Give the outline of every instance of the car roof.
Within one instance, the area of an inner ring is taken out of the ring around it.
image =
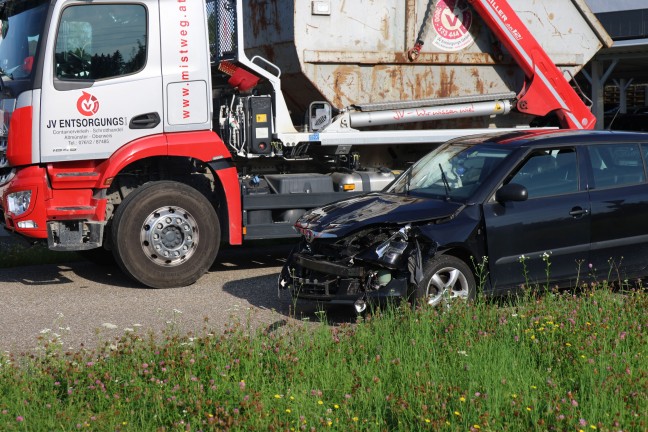
[[[648,133],[601,130],[576,130],[554,129],[528,129],[524,130],[510,132],[498,132],[483,135],[462,137],[452,141],[455,143],[471,145],[484,144],[492,144],[519,147],[530,145],[580,144],[605,143],[615,143],[613,142],[626,143],[630,142],[637,143],[648,143]]]

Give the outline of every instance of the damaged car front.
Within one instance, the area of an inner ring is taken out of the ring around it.
[[[334,303],[354,304],[357,312],[362,312],[370,301],[389,298],[418,299],[433,306],[458,298],[469,299],[474,297],[476,288],[472,257],[483,257],[485,247],[480,203],[485,193],[493,187],[491,175],[512,151],[508,148],[464,139],[445,144],[422,158],[383,191],[343,200],[308,212],[297,221],[295,227],[302,235],[299,244],[290,255],[279,277],[279,288],[290,290],[292,297]]]

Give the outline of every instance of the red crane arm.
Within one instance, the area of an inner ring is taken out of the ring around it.
[[[468,0],[473,7],[522,69],[526,77],[525,86],[518,95],[517,109],[521,112],[533,115],[543,116],[551,112],[555,111],[561,123],[561,127],[571,129],[594,129],[596,118],[574,90],[562,73],[557,67],[506,0]]]

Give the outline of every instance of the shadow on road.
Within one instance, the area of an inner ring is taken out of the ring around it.
[[[38,267],[32,266],[19,267],[8,269],[3,269],[0,273],[0,283],[19,283],[26,286],[43,286],[68,284],[72,282],[69,278],[65,276],[65,273],[70,271],[70,267],[66,265],[43,265]]]
[[[80,255],[81,260],[59,264],[47,264],[9,268],[0,270],[0,282],[16,282],[25,285],[58,285],[70,283],[71,279],[65,276],[71,272],[91,282],[110,285],[117,287],[136,289],[149,289],[126,276],[107,252],[103,254]],[[273,243],[253,242],[244,246],[223,246],[209,272],[244,270],[272,267],[280,267],[294,245],[294,242],[286,243],[271,242]]]
[[[67,275],[72,273],[93,283],[109,285],[120,288],[137,289],[147,289],[147,288],[133,281],[123,274],[117,266],[101,266],[85,261],[77,261],[75,262],[60,264],[45,264],[37,266],[27,266],[4,269],[0,272],[0,283],[19,283],[26,286],[37,286],[60,285],[71,283],[75,283]]]
[[[318,322],[324,319],[334,325],[346,322],[355,322],[356,316],[351,306],[330,305],[307,301],[294,302],[288,291],[278,291],[277,282],[279,271],[295,244],[295,240],[283,242],[276,241],[268,242],[250,242],[243,246],[223,246],[209,271],[213,273],[235,271],[243,271],[276,267],[278,271],[268,275],[241,278],[223,283],[223,290],[231,295],[241,299],[258,308],[275,311],[287,318]],[[113,261],[105,260],[100,265],[90,261],[81,260],[63,264],[52,264],[4,269],[0,272],[0,283],[19,283],[26,286],[44,286],[74,283],[71,275],[75,275],[89,282],[134,290],[152,290],[127,277]]]
[[[356,316],[352,308],[338,305],[330,305],[313,302],[303,301],[294,302],[289,292],[279,290],[277,286],[278,271],[271,275],[241,279],[236,281],[226,282],[223,286],[224,291],[234,296],[242,299],[259,308],[273,310],[286,317],[307,321],[320,321],[324,319],[331,324],[335,325],[345,322],[355,322]],[[288,240],[284,242],[275,241],[267,242],[248,243],[244,246],[223,248],[209,271],[214,272],[221,270],[240,270],[270,267],[282,267],[291,250],[296,245],[296,240]],[[265,293],[260,293],[261,288]]]
[[[283,266],[286,258],[294,246],[296,241],[291,241],[281,242],[276,241],[272,242],[253,242],[247,243],[243,246],[222,246],[215,261],[209,271],[249,269],[268,267]]]
[[[293,301],[289,292],[277,289],[277,281],[278,273],[269,275],[249,278],[228,282],[223,285],[223,290],[229,294],[243,300],[260,309],[273,310],[286,317],[304,321],[319,322],[324,320],[333,326],[343,323],[351,323],[356,321],[356,315],[351,306],[331,305],[307,301]]]
[[[131,279],[123,273],[116,263],[109,265],[98,265],[91,263],[82,261],[73,267],[74,272],[79,276],[90,281],[102,284],[110,285],[116,287],[134,289],[151,290],[152,288],[147,287]]]

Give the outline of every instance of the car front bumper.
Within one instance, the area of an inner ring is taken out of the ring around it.
[[[279,276],[279,288],[288,289],[294,298],[324,302],[335,304],[354,304],[357,300],[372,301],[393,298],[406,298],[408,294],[408,275],[402,271],[370,268],[359,265],[348,266],[293,251],[289,257]],[[385,282],[384,274],[381,282],[377,277],[377,272],[388,272],[388,282]]]

